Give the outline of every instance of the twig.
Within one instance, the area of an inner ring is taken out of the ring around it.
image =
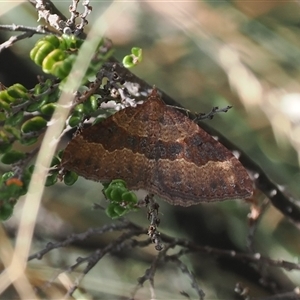
[[[171,261],[177,264],[181,271],[189,277],[191,281],[191,285],[193,289],[195,289],[198,295],[200,300],[204,300],[205,295],[204,291],[200,288],[194,275],[188,268],[180,259],[175,256],[177,255],[173,255],[171,256],[167,256],[166,259]]]
[[[15,36],[10,37],[9,40],[6,41],[0,45],[0,52],[5,49],[10,47],[17,42],[26,38],[30,38],[31,37],[35,34],[48,34],[46,33],[58,34],[51,30],[46,26],[28,27],[30,26],[17,25],[14,24],[10,25],[0,25],[0,30],[7,31],[19,31],[23,32],[22,34]]]
[[[249,295],[249,289],[246,285],[246,287],[242,284],[239,282],[235,285],[234,291],[237,295],[240,298],[244,300],[251,300],[251,297]]]
[[[131,298],[129,299],[133,300],[138,290],[143,287],[143,284],[149,279],[150,285],[151,299],[155,299],[156,298],[155,294],[154,285],[154,278],[158,265],[160,261],[164,261],[167,254],[167,251],[171,248],[173,248],[173,244],[172,246],[171,244],[166,247],[160,252],[159,253],[152,262],[150,268],[147,269],[142,277],[138,278],[138,283],[134,289],[131,294]]]
[[[30,3],[35,6],[37,12],[39,17],[38,20],[39,22],[42,18],[43,19],[51,26],[60,32],[63,32],[67,25],[66,23],[67,19],[55,6],[50,0],[39,0],[33,1],[35,0],[29,0]]]
[[[86,261],[88,262],[88,264],[81,274],[75,281],[68,291],[65,296],[65,298],[69,298],[74,292],[78,287],[81,281],[84,277],[98,262],[104,255],[113,251],[117,251],[117,252],[121,251],[124,247],[126,243],[127,240],[133,236],[140,235],[142,232],[139,230],[132,230],[123,234],[112,242],[108,244],[105,248],[96,250],[94,253],[87,257],[82,259],[77,259],[77,263],[69,268],[69,272],[73,270],[79,265]]]
[[[157,251],[161,251],[164,247],[164,246],[161,241],[160,234],[160,233],[157,229],[160,223],[160,220],[158,216],[159,205],[155,202],[153,198],[155,196],[152,194],[147,196],[145,200],[147,204],[148,201],[148,220],[150,221],[150,225],[148,229],[148,235],[153,243],[155,244],[155,248]]]
[[[123,222],[115,224],[115,223],[111,224],[107,224],[102,227],[98,228],[91,228],[84,232],[77,234],[72,234],[68,237],[64,241],[55,243],[48,243],[45,248],[41,250],[36,253],[31,255],[28,257],[28,261],[29,261],[35,258],[38,259],[42,259],[44,255],[52,250],[57,248],[61,248],[69,245],[75,242],[76,241],[81,241],[86,239],[90,236],[96,234],[102,234],[106,232],[116,231],[128,229],[136,230],[140,230],[141,228],[135,225],[134,223],[123,221]]]
[[[52,1],[48,0],[42,0],[44,1],[36,0],[28,0],[28,2],[32,4],[34,7],[38,9],[42,9],[42,7],[35,7],[39,4],[40,6],[41,4],[45,6],[43,7],[48,10],[51,14],[55,14],[59,16],[59,18],[65,21],[67,20],[67,19],[63,13],[54,5]]]
[[[11,25],[0,25],[0,30],[7,31],[14,31],[29,32],[33,34],[39,34],[54,33],[46,26],[44,26],[40,25],[36,27],[32,27],[20,25],[13,24]]]
[[[194,243],[185,239],[176,239],[172,237],[168,236],[164,234],[161,234],[161,238],[163,242],[168,243],[172,243],[176,242],[176,246],[181,246],[185,249],[180,250],[178,256],[194,252],[205,253],[215,255],[222,257],[226,257],[243,261],[252,262],[257,264],[260,263],[269,266],[281,267],[282,268],[289,271],[294,270],[300,270],[300,264],[290,262],[283,260],[275,260],[268,257],[264,256],[259,253],[243,253],[230,250],[225,250],[208,246],[201,246]]]
[[[199,113],[195,114],[196,116],[194,120],[196,123],[202,120],[207,119],[213,119],[214,115],[218,113],[224,112],[228,112],[228,110],[232,108],[232,106],[228,106],[224,108],[219,109],[221,108],[217,107],[213,107],[211,111],[207,113]]]
[[[226,112],[224,113],[229,112],[227,111],[233,107],[231,106],[227,106],[225,107],[220,109],[219,107],[213,107],[210,112],[206,113],[194,113],[195,117],[193,120],[193,121],[197,123],[200,121],[207,119],[211,120],[217,113]],[[185,108],[181,107],[177,107],[173,105],[167,105],[182,111],[186,112],[186,113],[188,117],[190,113],[191,115],[191,111]]]
[[[173,261],[181,268],[182,272],[187,274],[190,278],[192,282],[192,286],[197,292],[200,298],[205,296],[202,290],[197,284],[193,274],[189,272],[179,260],[181,256],[191,253],[203,253],[214,256],[223,257],[240,260],[245,263],[249,263],[259,265],[279,267],[288,270],[300,270],[300,264],[290,262],[282,260],[275,260],[257,253],[244,253],[199,245],[186,239],[179,239],[161,233],[160,238],[165,244],[164,249],[158,253],[151,266],[139,280],[137,285],[132,293],[132,298],[136,294],[137,290],[141,288],[146,280],[149,280],[151,289],[152,296],[155,297],[154,288],[154,277],[158,264],[162,262]],[[77,241],[82,241],[95,234],[102,234],[106,232],[115,231],[128,230],[101,250],[99,249],[88,256],[83,258],[79,257],[74,264],[63,270],[59,274],[65,271],[70,272],[74,270],[80,265],[87,262],[87,265],[83,272],[76,280],[66,295],[69,296],[75,291],[83,277],[89,272],[102,257],[108,253],[113,253],[135,248],[136,247],[143,247],[147,246],[151,243],[151,239],[147,239],[142,241],[138,241],[132,238],[142,234],[146,234],[147,230],[127,220],[122,220],[122,222],[105,225],[99,228],[91,228],[83,233],[71,235],[63,241],[55,243],[48,243],[45,248],[34,254],[29,257],[28,261],[34,259],[41,259],[47,253],[54,249],[58,248],[65,247]],[[176,246],[182,247],[177,253],[169,256],[167,254],[169,250]]]
[[[17,42],[23,39],[31,37],[35,33],[30,32],[26,32],[17,36],[13,36],[11,37],[5,42],[0,45],[0,54],[4,49],[8,48]]]
[[[270,201],[266,198],[263,202],[258,208],[258,203],[252,203],[251,208],[250,207],[251,212],[248,217],[249,219],[249,226],[248,233],[246,241],[247,247],[248,250],[253,253],[255,252],[254,241],[254,236],[258,226],[264,214],[264,213],[269,205]],[[255,199],[252,201],[256,201]]]
[[[71,14],[71,16],[67,22],[69,26],[75,27],[76,21],[76,19],[79,15],[78,11],[77,13],[77,8],[79,1],[80,0],[72,0],[72,4],[70,5],[69,10]]]
[[[88,24],[87,17],[91,12],[92,11],[92,7],[89,4],[89,0],[87,0],[83,1],[82,5],[84,8],[84,12],[80,14],[77,10],[77,8],[79,0],[75,0],[71,1],[73,2],[69,9],[71,16],[68,21],[67,24],[72,28],[76,28],[75,36],[76,35],[78,35],[82,33],[84,29],[84,27]],[[81,20],[80,24],[76,25],[76,20],[80,15]]]

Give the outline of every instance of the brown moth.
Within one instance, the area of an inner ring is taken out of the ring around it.
[[[251,196],[253,191],[253,185],[246,170],[239,161],[231,152],[186,116],[174,108],[165,105],[155,89],[154,89],[146,101],[136,107],[129,107],[117,112],[103,121],[84,130],[72,139],[65,149],[62,161],[62,167],[88,179],[103,182],[108,182],[114,179],[123,179],[127,184],[128,188],[133,190],[142,189],[157,195],[174,205],[189,206],[204,202],[219,201],[234,198],[245,198]]]

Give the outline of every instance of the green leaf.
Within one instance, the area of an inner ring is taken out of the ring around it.
[[[40,41],[42,40],[44,42],[48,42],[54,46],[56,48],[58,48],[59,47],[61,42],[61,38],[58,37],[54,35],[50,34],[51,35],[48,35],[42,38]]]
[[[83,103],[81,103],[75,106],[77,107],[74,108],[74,112],[75,111],[81,114],[84,112],[84,108]]]
[[[50,165],[51,167],[59,165],[61,161],[59,157],[57,156],[53,156],[52,160]]]
[[[107,215],[108,216],[113,219],[118,218],[119,216],[119,214],[115,211],[115,207],[116,205],[112,203],[110,203],[106,209],[105,211]]]
[[[4,182],[10,178],[14,176],[14,172],[10,171],[5,173],[2,175],[2,178],[3,182]]]
[[[68,123],[71,127],[74,127],[79,125],[83,120],[84,115],[81,113],[75,111],[71,117],[69,118]]]
[[[0,220],[3,221],[4,221],[10,218],[12,215],[14,207],[14,205],[7,203],[0,203]],[[2,200],[1,202],[3,202]]]
[[[10,200],[19,198],[20,195],[24,192],[23,183],[24,182],[17,178],[10,178],[5,181],[5,184],[2,183],[2,187],[0,191],[0,202],[5,199]]]
[[[51,186],[55,184],[57,182],[58,178],[58,172],[53,172],[52,174],[48,175],[45,183],[45,186]]]
[[[127,191],[126,185],[125,181],[120,179],[115,179],[117,180],[112,180],[107,186],[105,183],[104,187],[103,192],[106,198],[112,201],[118,201],[116,202],[122,201],[122,194]]]
[[[116,205],[114,208],[115,213],[120,217],[121,216],[127,213],[128,212],[126,208],[119,205]]]
[[[47,121],[43,118],[40,116],[36,116],[32,118],[23,123],[23,124],[21,127],[21,129],[22,133],[27,134],[25,133],[35,132],[39,131],[47,126]]]
[[[14,176],[14,172],[10,171],[5,173],[1,176],[0,181],[0,187],[9,179]]]
[[[1,91],[0,94],[0,100],[1,100],[7,103],[7,104],[12,103],[15,101],[15,98],[10,96],[7,91],[8,90],[3,90],[5,91]]]
[[[64,149],[62,149],[58,151],[57,156],[61,161],[62,158],[64,153]]]
[[[63,34],[61,38],[61,43],[60,45],[61,49],[67,50],[68,49],[79,49],[83,42],[83,40],[79,39],[73,35],[71,35]]]
[[[6,111],[10,111],[11,109],[10,105],[2,99],[0,97],[0,108],[6,110]]]
[[[124,180],[120,179],[115,179],[114,181],[113,179],[109,185],[111,186],[124,187],[126,188],[126,182]]]
[[[24,136],[18,141],[23,145],[29,146],[34,144],[38,141],[38,137],[30,137]]]
[[[6,120],[6,116],[5,112],[0,112],[0,121],[5,121]]]
[[[34,48],[32,48],[29,54],[29,55],[31,59],[32,60],[34,61],[37,54],[39,50],[39,49],[44,42],[39,41],[35,44]]]
[[[15,126],[11,126],[5,125],[4,128],[7,132],[14,136],[15,138],[20,139],[20,130],[16,127]]]
[[[40,111],[44,114],[48,116],[51,116],[54,112],[56,108],[57,104],[55,103],[50,103],[43,105],[40,109]]]
[[[28,171],[31,175],[33,173],[35,166],[36,165],[30,165],[29,169],[28,167]]]
[[[50,52],[51,53],[54,49],[55,51],[55,47],[52,44],[48,42],[43,42],[45,43],[38,44],[31,50],[30,55],[31,59],[38,65],[42,66],[44,60]]]
[[[24,159],[26,155],[24,154],[26,153],[14,150],[11,150],[3,155],[1,159],[1,162],[5,164],[11,164],[15,163],[20,160]]]
[[[72,54],[70,55],[62,61],[57,62],[53,65],[51,74],[52,74],[60,78],[61,79],[65,79],[69,74],[72,68],[74,62],[76,58],[76,55]]]
[[[113,187],[110,193],[108,198],[113,201],[120,202],[122,201],[122,194],[127,190],[123,187]]]
[[[126,202],[133,204],[136,204],[138,200],[137,201],[137,197],[134,192],[128,191],[126,193],[125,191],[122,195],[122,199],[125,203]]]
[[[19,98],[23,98],[27,99],[28,97],[28,90],[22,85],[18,83],[15,84],[11,86],[6,90],[9,96],[16,99]]]
[[[53,103],[57,102],[57,101],[59,98],[61,94],[61,92],[58,88],[56,89],[51,93],[48,95],[47,96],[46,102],[49,103]]]
[[[24,170],[22,179],[24,184],[23,187],[22,191],[21,192],[22,194],[26,194],[27,193],[27,189],[30,183],[32,175],[32,170],[31,165],[28,169],[28,167]]]
[[[42,45],[49,45],[53,46],[51,48],[52,50],[58,48],[60,45],[60,39],[54,35],[48,35],[44,37],[37,41],[34,47],[30,52],[30,58],[33,60],[35,60],[36,56],[40,49]]]
[[[78,175],[75,172],[71,171],[67,171],[65,175],[64,176],[64,183],[69,186],[73,185],[77,180],[78,179]]]
[[[97,97],[93,96],[91,96],[88,100],[83,103],[83,110],[86,115],[88,115],[94,112],[98,109],[98,102]]]
[[[122,62],[125,68],[131,68],[135,66],[134,59],[135,58],[131,55],[128,55],[124,57]]]
[[[9,151],[12,147],[12,143],[0,142],[0,154],[3,154]]]
[[[56,49],[52,51],[44,58],[44,59],[42,63],[42,68],[45,73],[48,73],[53,74],[53,71],[52,71],[54,64],[58,62],[62,62],[66,57],[66,54],[60,49]]]
[[[46,102],[47,101],[47,97],[43,97],[43,98],[36,102],[32,103],[31,104],[27,106],[26,111],[29,112],[35,112],[39,110]]]
[[[22,122],[24,116],[24,112],[21,111],[13,115],[7,119],[6,118],[5,125],[14,126],[15,126]]]
[[[133,67],[142,61],[142,49],[137,47],[133,47],[131,50],[131,54],[124,57],[122,63],[123,61],[123,65],[127,68],[129,68]]]
[[[134,56],[138,58],[139,62],[143,61],[142,60],[142,48],[137,47],[133,47],[131,50],[131,52]]]

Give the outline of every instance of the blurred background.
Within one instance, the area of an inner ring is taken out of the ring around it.
[[[300,135],[300,1],[196,1],[176,2],[131,1],[133,2],[119,2],[120,7],[116,11],[115,20],[106,32],[106,36],[112,40],[116,49],[115,57],[121,60],[134,46],[143,48],[143,62],[132,71],[152,85],[159,87],[186,108],[196,112],[209,112],[214,106],[225,107],[232,104],[233,108],[227,114],[219,114],[212,120],[206,122],[234,143],[263,168],[264,172],[274,181],[285,188],[299,203],[300,189],[299,181]],[[249,228],[247,217],[250,211],[249,204],[239,200],[195,206],[190,208],[174,207],[163,201],[159,201],[162,222],[159,231],[178,237],[188,238],[200,244],[231,250],[246,251],[246,240]],[[36,226],[31,253],[38,251],[49,241],[62,240],[71,233],[76,233],[111,222],[102,211],[92,209],[93,202],[105,205],[100,184],[81,179],[74,186],[68,187],[59,183],[45,190]],[[256,268],[238,261],[204,255],[186,255],[183,260],[194,273],[200,286],[206,293],[206,299],[242,299],[234,294],[235,283],[239,282],[248,287],[252,297],[266,297],[275,292],[292,291],[300,282],[300,273],[296,271],[289,272],[274,268],[264,270],[268,282],[260,282],[261,275]],[[85,278],[82,285],[86,299],[125,299],[157,254],[154,245],[102,259]],[[254,238],[255,250],[274,259],[283,259],[299,264],[300,247],[299,230],[270,204],[262,217]],[[40,36],[35,36],[20,42],[0,53],[0,80],[6,87],[18,82],[31,89],[36,83],[36,76],[43,72],[29,60],[29,52]],[[115,237],[108,235],[96,236],[70,247],[52,251],[40,261],[34,260],[29,265],[31,280],[36,284],[42,284],[54,276],[58,269],[73,264],[78,256],[85,256]],[[158,269],[155,279],[158,299],[184,299],[179,291],[186,291],[193,300],[196,296],[187,277],[170,263]],[[37,27],[37,15],[33,6],[26,2],[22,3],[0,2],[0,24],[14,24]],[[3,225],[9,238],[13,241],[15,236],[22,204],[20,198],[14,216]],[[89,1],[94,9],[88,19],[91,27],[107,7],[111,6],[111,1]],[[148,226],[145,209],[127,217],[142,226]],[[54,1],[55,5],[69,18],[69,2]],[[144,288],[138,292],[136,300],[151,298],[147,282]],[[0,44],[16,33],[0,31]],[[257,192],[257,200],[263,202],[264,196]],[[77,274],[68,274],[73,281]],[[13,295],[13,289],[7,291],[8,296]],[[66,140],[61,142],[61,149],[66,145]],[[61,281],[55,280],[58,287]]]

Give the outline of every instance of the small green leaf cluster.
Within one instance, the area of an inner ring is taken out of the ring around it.
[[[131,54],[130,55],[126,55],[123,59],[123,64],[126,68],[130,68],[133,67],[142,61],[142,49],[137,47],[133,47],[131,50]]]
[[[10,111],[11,109],[11,104],[15,102],[16,99],[28,99],[28,92],[26,88],[22,85],[18,83],[16,83],[10,87],[0,92],[0,106],[3,110]],[[6,115],[2,112],[0,115],[0,120],[4,120]]]
[[[47,91],[52,84],[50,80],[42,85],[38,83],[32,91],[28,91],[25,87],[20,84],[15,84],[8,88],[0,92],[0,121],[2,124],[0,131],[0,156],[2,153],[1,162],[5,164],[13,164],[25,158],[25,152],[17,151],[12,149],[14,142],[18,141],[21,144],[27,146],[31,145],[37,142],[39,136],[45,129],[50,116],[53,112],[55,108],[55,103],[51,103],[57,99],[57,92],[46,93],[42,95],[43,91]],[[39,95],[35,93],[41,93]]]
[[[49,35],[42,38],[38,41],[34,47],[30,52],[30,57],[37,65],[41,66],[43,71],[48,74],[50,74],[63,80],[68,76],[76,59],[78,50],[80,48],[84,41],[72,35],[63,34],[62,36]],[[101,53],[99,57],[96,56],[94,60],[94,64],[90,64],[90,65],[87,71],[85,79],[96,74],[104,60],[112,54],[112,52],[107,52],[104,57]],[[98,49],[102,46],[103,42],[102,39],[98,45]]]
[[[131,191],[127,189],[125,181],[120,179],[112,180],[109,184],[104,184],[103,192],[105,196],[110,202],[106,209],[106,213],[109,217],[113,218],[118,218],[128,213],[137,209],[137,196]]]
[[[61,176],[60,172],[61,170],[60,166],[62,157],[63,155],[63,150],[60,150],[57,155],[54,156],[50,165],[50,171],[48,174],[46,181],[45,186],[51,186],[55,184]],[[75,172],[71,171],[64,171],[64,173],[63,180],[66,185],[70,186],[74,184],[77,180],[78,176]]]
[[[28,153],[24,152],[23,146],[30,146],[38,141],[39,136],[43,133],[47,126],[47,123],[54,110],[57,99],[60,92],[58,88],[53,88],[53,83],[50,79],[45,82],[39,83],[31,90],[18,83],[0,91],[0,160],[2,164],[11,165],[11,170],[2,174],[0,181],[0,220],[5,220],[10,216],[16,202],[19,197],[26,194],[31,177],[33,168],[26,166],[32,158],[35,152],[32,150]],[[22,146],[15,149],[16,142]]]
[[[28,90],[22,85],[17,83],[0,92],[0,122],[2,122],[3,126],[0,131],[0,154],[5,152],[11,148],[13,142],[17,140],[24,145],[30,145],[36,142],[40,131],[46,128],[48,119],[52,114],[55,108],[55,103],[60,93],[58,89],[53,88],[53,84],[51,80],[47,80],[46,82],[37,84],[32,90]]]
[[[3,174],[0,178],[0,221],[4,221],[8,219],[12,215],[14,207],[16,203],[18,198],[23,195],[26,194],[31,177],[33,171],[33,167],[26,169],[23,173],[22,179],[16,177],[14,172],[10,171]]]
[[[51,79],[38,83],[34,88],[30,90],[18,83],[0,91],[0,159],[1,163],[11,166],[11,170],[3,174],[0,181],[0,220],[4,220],[9,217],[18,198],[26,193],[28,188],[33,168],[28,166],[29,161],[33,158],[35,151],[31,150],[27,154],[23,146],[31,146],[38,141],[39,136],[45,131],[48,122],[55,109],[57,100],[60,94],[58,84],[55,85]],[[21,150],[19,145],[16,150],[16,144],[22,145]]]
[[[68,120],[68,125],[71,127],[75,127],[81,124],[86,116],[90,116],[92,113],[96,112],[99,107],[98,96],[96,95],[91,95],[87,100],[82,103],[78,104],[74,109],[71,116]]]
[[[69,73],[76,58],[76,53],[82,44],[84,40],[81,40],[72,35],[63,35],[60,37],[53,35],[47,35],[38,41],[35,46],[30,52],[30,57],[37,65],[41,66],[43,71],[48,74],[51,74],[63,80]]]
[[[52,115],[56,107],[56,103],[60,96],[61,92],[57,83],[55,84],[53,80],[47,79],[44,83],[39,83],[34,87],[33,91],[30,89],[31,97],[29,102],[23,104],[24,110],[31,113],[35,113],[38,112],[50,118]]]

